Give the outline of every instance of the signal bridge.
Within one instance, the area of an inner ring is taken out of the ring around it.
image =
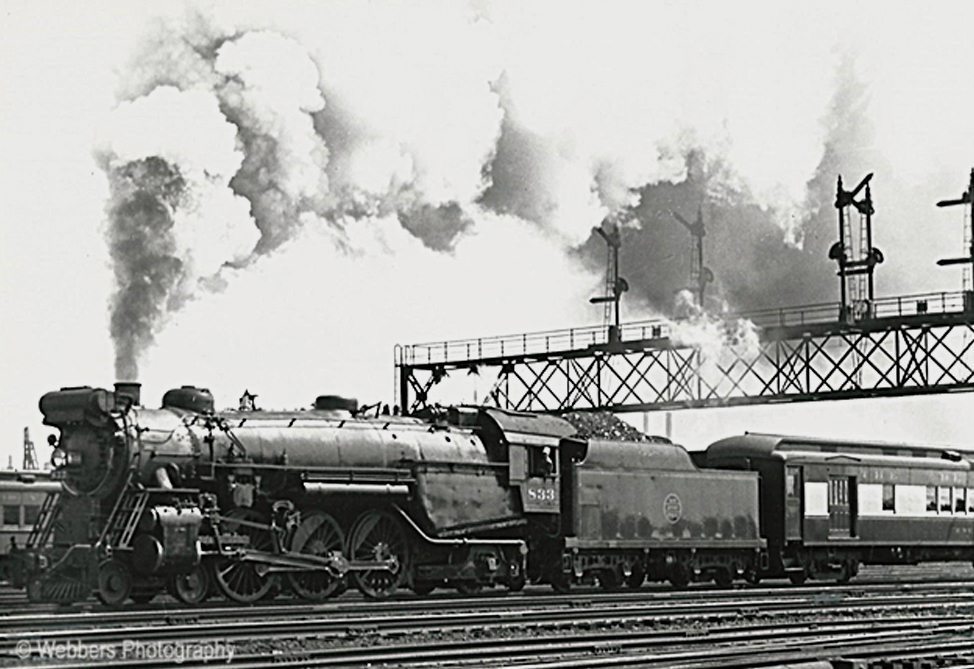
[[[597,230],[607,241],[610,253],[606,296],[591,301],[613,303],[615,320],[609,325],[527,334],[395,347],[398,405],[407,414],[436,402],[432,396],[443,380],[464,372],[494,379],[484,403],[508,409],[555,413],[592,410],[630,412],[955,392],[974,390],[974,297],[970,276],[974,262],[974,169],[967,190],[960,198],[938,202],[939,207],[965,205],[965,257],[938,261],[940,265],[960,265],[966,268],[962,291],[880,298],[874,297],[874,273],[884,256],[873,244],[873,204],[869,174],[848,192],[840,176],[837,181],[838,240],[828,254],[838,265],[840,302],[736,314],[707,315],[703,308],[703,291],[712,274],[704,275],[702,213],[694,225],[673,213],[695,236],[697,244],[690,270],[698,272],[698,315],[692,318],[619,323],[618,304],[628,286],[618,274],[619,229]],[[859,213],[858,229],[854,222],[853,209]]]
[[[396,347],[399,407],[409,414],[435,402],[436,387],[450,375],[474,373],[495,379],[485,403],[508,409],[555,413],[604,409],[616,413],[836,399],[886,397],[974,390],[974,317],[968,292],[943,292],[877,299],[862,320],[837,319],[843,305],[834,303],[729,315],[703,322],[688,320],[643,321],[620,325],[617,337],[610,338],[610,326],[587,327],[503,337],[482,338]],[[702,327],[721,334],[720,348],[702,347],[687,330]],[[744,342],[737,334],[753,327],[757,337]]]

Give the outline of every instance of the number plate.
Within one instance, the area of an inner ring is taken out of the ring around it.
[[[525,511],[542,512],[558,512],[560,508],[560,498],[557,480],[527,480],[522,488],[522,500]]]

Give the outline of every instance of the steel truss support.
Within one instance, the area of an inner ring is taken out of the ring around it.
[[[974,390],[974,319],[970,313],[958,312],[875,319],[850,325],[842,322],[764,328],[751,344],[725,338],[722,345],[702,347],[681,344],[670,335],[651,339],[599,343],[585,348],[409,365],[400,354],[399,367],[402,410],[412,413],[428,403],[431,390],[454,370],[476,370],[482,375],[491,369],[498,373],[486,403],[509,409],[539,412],[606,410],[617,412],[664,410],[818,400],[897,396]]]

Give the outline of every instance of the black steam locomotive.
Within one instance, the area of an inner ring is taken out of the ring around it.
[[[322,395],[311,410],[290,412],[247,410],[216,412],[209,391],[185,386],[166,393],[160,410],[142,408],[137,384],[119,384],[114,389],[68,388],[45,395],[39,404],[46,423],[61,430],[54,458],[63,489],[46,500],[28,546],[17,551],[17,583],[26,586],[31,601],[77,601],[93,593],[109,605],[148,600],[165,588],[185,603],[198,603],[214,592],[244,603],[267,599],[286,589],[307,600],[322,601],[353,585],[370,598],[384,598],[401,586],[422,594],[443,586],[470,593],[493,585],[518,590],[529,581],[565,590],[575,583],[638,587],[646,578],[681,585],[708,578],[722,584],[774,576],[851,578],[861,562],[906,562],[974,558],[974,483],[967,458],[937,450],[747,435],[715,443],[694,462],[686,450],[667,441],[618,442],[579,438],[573,426],[562,418],[483,407],[459,407],[414,418],[359,411],[354,400]]]
[[[456,408],[420,419],[383,414],[363,418],[354,401],[332,396],[319,396],[312,410],[292,412],[250,410],[215,412],[209,391],[188,387],[167,391],[160,410],[142,408],[137,384],[117,384],[115,389],[68,388],[45,395],[39,404],[46,423],[61,430],[54,457],[64,489],[43,506],[34,544],[21,551],[21,579],[32,601],[74,601],[95,593],[103,602],[146,601],[165,587],[183,602],[198,603],[215,590],[238,602],[255,602],[288,588],[302,598],[320,601],[353,585],[370,597],[383,598],[401,586],[423,594],[441,586],[469,592],[497,584],[517,591],[529,580],[565,589],[573,582],[598,580],[604,587],[641,584],[645,578],[668,579],[679,585],[705,576],[725,583],[742,576],[757,577],[765,545],[758,532],[758,476],[753,473],[698,470],[685,450],[668,442],[617,442],[573,439],[574,427],[561,418],[484,408]]]

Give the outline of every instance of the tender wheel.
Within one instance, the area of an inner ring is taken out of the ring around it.
[[[715,570],[713,577],[715,584],[722,588],[730,587],[733,583],[734,578],[731,570],[727,568],[719,568]]]
[[[206,600],[211,591],[212,580],[209,574],[209,569],[200,563],[190,571],[184,574],[177,574],[171,577],[169,584],[170,593],[180,601],[188,605],[197,605]]]
[[[217,587],[229,599],[243,603],[254,603],[280,590],[278,575],[263,572],[256,563],[220,557],[215,560],[214,574]],[[230,521],[224,521],[222,531],[233,532],[250,537],[250,550],[274,552],[273,539],[269,530],[252,527]],[[226,515],[230,518],[263,524],[269,522],[263,515],[252,509],[233,509]]]
[[[550,584],[555,592],[561,594],[569,593],[571,589],[571,581],[568,575],[559,573],[552,577]]]
[[[378,599],[386,598],[402,584],[409,566],[409,545],[406,533],[400,521],[389,512],[372,510],[363,513],[356,521],[349,536],[347,555],[354,561],[379,561],[395,558],[398,563],[393,571],[382,569],[352,572],[353,581],[358,589],[368,597]]]
[[[628,588],[635,589],[639,589],[644,583],[646,576],[646,572],[642,566],[637,565],[632,567],[632,570],[629,576],[625,578],[625,583]]]
[[[334,517],[322,512],[313,512],[305,517],[293,535],[290,546],[292,552],[325,557],[333,553],[341,554],[345,543],[344,534]],[[303,572],[289,572],[286,577],[295,593],[306,600],[315,601],[322,601],[336,594],[343,579],[335,577],[324,570]]]
[[[110,606],[120,606],[127,600],[131,593],[132,587],[132,574],[125,564],[115,559],[110,559],[100,565],[98,575],[98,587],[97,598],[104,604]]]
[[[806,575],[803,570],[789,573],[788,577],[790,581],[793,585],[801,585],[805,583],[806,579]]]
[[[744,574],[744,578],[746,582],[752,585],[759,585],[761,578],[761,576],[757,569],[751,568],[746,570]]]
[[[841,570],[837,578],[837,582],[840,584],[848,584],[851,580],[858,572],[857,565],[854,561],[849,560],[844,562]]]
[[[617,571],[613,569],[604,569],[598,573],[598,578],[601,589],[606,592],[613,592],[619,589],[621,580]]]
[[[682,565],[678,565],[673,567],[670,573],[669,578],[670,583],[677,589],[684,589],[689,585],[690,579],[690,575],[688,569]]]

